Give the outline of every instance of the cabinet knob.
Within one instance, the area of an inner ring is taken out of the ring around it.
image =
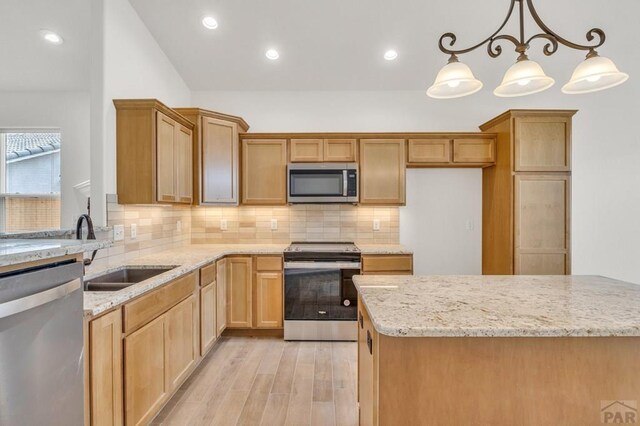
[[[372,356],[372,344],[373,344],[371,335],[369,330],[367,330],[367,344],[369,351],[369,352]]]
[[[361,312],[359,311],[358,315],[358,319],[361,329],[363,328],[363,316]]]

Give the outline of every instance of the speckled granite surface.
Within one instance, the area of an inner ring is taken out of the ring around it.
[[[112,246],[112,241],[108,240],[94,240],[86,241],[63,239],[59,240],[53,239],[5,239],[0,241],[0,266],[7,266],[39,260],[92,251],[98,249],[106,248]]]
[[[115,292],[94,292],[84,291],[84,307],[85,315],[97,315],[115,306],[120,305],[135,297],[162,285],[178,277],[186,274],[225,256],[234,255],[282,254],[288,244],[257,244],[255,245],[190,245],[177,250],[168,250],[155,254],[141,257],[122,265],[93,273],[84,277],[85,281],[102,274],[121,269],[126,266],[137,266],[141,265],[153,268],[174,266],[174,269]]]
[[[187,246],[178,250],[168,250],[155,254],[141,257],[102,271],[96,271],[84,277],[86,281],[100,275],[130,266],[145,266],[152,268],[175,266],[172,270],[161,274],[121,290],[113,292],[85,292],[84,299],[84,305],[85,315],[97,315],[111,308],[124,303],[131,299],[162,285],[182,275],[186,274],[227,255],[241,255],[282,254],[289,244],[232,244],[218,245],[196,244]],[[357,245],[364,254],[406,254],[411,252],[406,248],[399,245]]]
[[[358,276],[353,278],[377,331],[388,336],[411,337],[550,337],[573,336],[640,336],[640,285],[622,282],[599,276]]]
[[[75,238],[75,229],[53,229],[49,230],[29,231],[24,231],[4,233],[0,233],[0,240],[7,239],[68,239]],[[104,232],[109,232],[112,227],[104,226],[95,226],[93,231],[97,233]]]

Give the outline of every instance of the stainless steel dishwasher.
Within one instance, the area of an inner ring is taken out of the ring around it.
[[[84,424],[83,413],[84,396],[83,381],[83,306],[82,283],[83,266],[81,262],[69,261],[0,275],[0,426],[22,425],[80,425]]]

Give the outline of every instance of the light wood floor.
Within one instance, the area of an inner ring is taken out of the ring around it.
[[[154,420],[152,425],[263,425],[267,426],[284,425],[357,425],[356,383],[357,379],[357,344],[353,342],[286,342],[279,338],[255,338],[232,337],[221,339],[203,361],[198,368]]]

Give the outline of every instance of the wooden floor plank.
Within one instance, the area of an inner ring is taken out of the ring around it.
[[[237,424],[244,426],[254,426],[260,424],[274,379],[274,374],[257,374],[249,395]]]
[[[262,419],[260,424],[263,426],[281,426],[285,424],[290,397],[290,394],[271,393],[265,407]]]
[[[334,406],[333,402],[320,402],[314,401],[312,405],[311,422],[311,426],[335,426],[335,413]]]
[[[309,425],[310,421],[313,393],[314,369],[314,363],[309,363],[308,357],[304,359],[305,363],[301,363],[299,358],[295,371],[285,424],[288,425]],[[299,356],[302,352],[302,347],[299,353]]]
[[[333,380],[332,365],[331,342],[318,342],[316,348],[314,375],[313,402],[333,402]]]
[[[226,395],[222,404],[216,415],[212,420],[211,425],[222,426],[235,426],[244,407],[244,405],[249,395],[249,391],[235,390],[230,390]]]
[[[290,394],[294,376],[296,363],[298,356],[299,345],[298,342],[286,342],[276,373],[271,393],[278,394]]]

